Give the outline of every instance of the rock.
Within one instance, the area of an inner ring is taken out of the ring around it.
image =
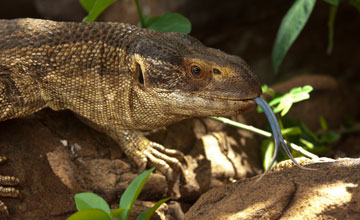
[[[316,163],[306,159],[307,167],[314,168],[317,170],[303,170],[296,167],[289,167],[290,162],[286,161],[280,164],[278,170],[267,173],[260,181],[258,176],[223,186],[215,188],[202,195],[199,200],[195,203],[185,215],[185,219],[190,220],[194,219],[198,220],[207,219],[235,220],[248,219],[360,219],[360,159],[341,159],[331,162],[322,162]]]
[[[180,185],[181,199],[188,201],[196,201],[200,195],[214,186],[221,185],[243,178],[256,175],[261,171],[258,151],[259,144],[252,133],[241,131],[233,127],[227,126],[221,122],[206,118],[197,118],[195,119],[185,120],[169,126],[165,129],[161,129],[148,137],[152,140],[160,143],[169,148],[174,148],[180,150],[186,155],[187,163],[187,185]]]

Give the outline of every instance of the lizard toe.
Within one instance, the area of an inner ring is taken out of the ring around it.
[[[150,146],[154,149],[155,149],[164,154],[177,159],[177,163],[181,162],[180,163],[181,167],[183,165],[187,165],[187,160],[186,162],[185,157],[183,153],[179,151],[178,150],[165,148],[165,147],[155,142],[150,142]]]
[[[151,154],[157,158],[155,159],[162,161],[162,163],[167,165],[170,168],[174,170],[174,173],[172,179],[179,177],[180,177],[181,182],[186,183],[186,177],[185,179],[186,173],[183,164],[186,164],[186,161],[184,155],[180,152],[176,150],[171,149],[167,149],[161,145],[154,142],[150,142],[151,144]],[[184,162],[184,163],[180,162],[180,160],[176,157],[174,155],[178,156],[181,155],[181,160],[185,161]]]
[[[0,199],[0,213],[1,213],[7,217],[9,217],[9,214],[8,209],[4,202],[3,203]]]
[[[153,148],[151,152],[145,151],[144,153],[148,158],[149,164],[147,164],[151,167],[154,167],[159,171],[166,177],[168,188],[168,195],[175,199],[180,198],[179,185],[177,184],[179,177],[180,176],[178,172],[173,172],[175,171],[168,163],[165,158],[168,156],[164,155],[163,155],[155,150]],[[169,159],[175,159],[173,158],[166,158]]]
[[[6,187],[0,186],[0,196],[3,197],[11,197],[15,198],[19,197],[20,193],[16,188],[12,187]]]
[[[18,198],[20,194],[19,190],[13,187],[3,187],[6,186],[14,186],[19,184],[20,182],[21,181],[17,178],[12,176],[6,176],[0,175],[0,196],[3,197],[9,197]],[[8,209],[4,202],[3,203],[0,199],[0,213],[6,216],[7,217],[9,217],[9,214]],[[0,156],[0,163],[2,163],[6,161],[7,160],[6,157],[2,156]]]

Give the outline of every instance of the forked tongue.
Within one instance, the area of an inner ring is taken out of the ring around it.
[[[304,169],[310,170],[314,170],[313,169],[304,167],[299,164],[294,158],[291,153],[281,133],[280,127],[276,118],[275,115],[270,107],[266,102],[265,100],[260,97],[255,97],[254,100],[263,110],[270,124],[272,131],[274,140],[274,144],[275,148],[274,149],[274,153],[271,161],[267,169],[268,171],[274,165],[279,149],[279,145],[281,145],[287,155],[297,167]],[[260,180],[262,177],[261,175]]]

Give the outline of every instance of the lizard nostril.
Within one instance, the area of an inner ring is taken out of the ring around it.
[[[137,64],[137,79],[138,83],[142,86],[144,86],[144,81],[143,74],[141,68],[139,64]]]
[[[214,74],[218,74],[217,75],[221,74],[221,71],[219,69],[215,68],[213,70]]]

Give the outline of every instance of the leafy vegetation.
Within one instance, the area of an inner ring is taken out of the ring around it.
[[[312,91],[312,87],[308,85],[303,87],[294,88],[289,92],[285,94],[277,93],[266,85],[262,87],[264,94],[268,94],[270,98],[269,104],[273,109],[277,116],[278,122],[280,126],[282,134],[287,141],[287,144],[297,151],[294,155],[294,157],[305,156],[312,158],[317,158],[316,154],[326,153],[328,149],[327,145],[332,143],[339,139],[340,134],[336,132],[328,130],[326,120],[322,117],[318,118],[322,128],[320,132],[316,133],[310,130],[303,122],[282,117],[288,113],[293,104],[310,98],[310,92]],[[261,144],[261,153],[264,169],[267,169],[273,156],[274,146],[271,133],[251,126],[232,121],[228,119],[220,117],[210,117],[212,118],[233,126],[248,130],[261,135],[267,137]],[[277,159],[278,162],[288,159],[288,158],[284,152],[281,152]],[[261,113],[262,111],[260,107],[257,108],[258,112]]]
[[[272,59],[274,68],[277,73],[278,68],[283,59],[290,47],[296,39],[302,30],[306,23],[313,9],[316,0],[296,0],[286,14],[282,21],[276,37],[276,38],[272,54]]]
[[[322,128],[322,131],[315,133],[310,130],[303,122],[282,117],[288,113],[293,104],[310,98],[310,92],[312,91],[312,87],[308,85],[303,87],[294,88],[289,92],[285,94],[275,93],[272,89],[265,85],[263,87],[263,93],[269,95],[271,99],[269,105],[273,107],[273,111],[277,114],[278,121],[280,125],[283,136],[291,143],[301,147],[305,150],[315,154],[319,154],[327,152],[328,148],[327,145],[336,141],[340,136],[338,133],[328,130],[326,120],[322,117],[319,118],[319,122]],[[271,139],[267,139],[262,142],[261,150],[264,168],[267,168],[270,161],[273,155],[273,150],[274,146]],[[280,161],[288,159],[283,152],[277,159]],[[296,156],[302,156],[300,152]],[[258,108],[258,113],[262,110]]]
[[[274,106],[277,105],[274,109],[274,113],[276,113],[281,112],[281,116],[283,116],[288,113],[288,112],[293,104],[310,98],[309,92],[310,93],[313,89],[311,86],[307,85],[308,86],[294,88],[289,92],[283,95],[276,93],[270,88],[266,85],[265,84],[262,88],[263,92],[268,94],[273,98],[269,103],[270,106]],[[261,108],[258,107],[258,112],[262,112]]]
[[[88,192],[86,193],[80,193],[75,195],[75,200],[78,211],[68,218],[67,220],[81,220],[85,219],[90,220],[94,219],[99,220],[110,220],[114,217],[120,220],[127,220],[132,208],[142,189],[150,174],[154,169],[154,167],[144,172],[135,178],[129,185],[121,197],[119,207],[111,212],[110,207],[105,200],[93,193]],[[153,207],[148,209],[144,211],[138,216],[137,220],[148,220],[154,213],[159,206],[169,200],[171,198],[166,198],[157,202]]]
[[[272,53],[272,61],[275,72],[277,72],[282,61],[289,49],[296,39],[304,27],[310,16],[313,10],[316,0],[295,0],[295,1],[286,14],[282,20],[277,34]],[[322,0],[329,4],[330,8],[328,26],[328,45],[327,52],[329,55],[332,51],[334,42],[334,26],[336,14],[341,0]],[[360,11],[360,0],[347,0],[347,2],[356,8]]]
[[[190,33],[191,29],[191,24],[189,20],[180,14],[176,13],[165,13],[161,16],[156,16],[148,18],[146,15],[144,15],[139,3],[138,0],[135,0],[135,2],[137,9],[140,21],[139,25],[140,27],[154,30],[161,32],[177,32],[186,34]],[[83,19],[84,22],[88,22],[95,21],[100,14],[108,7],[112,4],[118,0],[79,0],[84,9],[88,12],[88,16]]]
[[[108,7],[115,2],[117,1],[115,0],[79,0],[84,9],[88,12],[88,16],[86,16],[83,20],[83,22],[88,22],[95,21],[98,16]]]

